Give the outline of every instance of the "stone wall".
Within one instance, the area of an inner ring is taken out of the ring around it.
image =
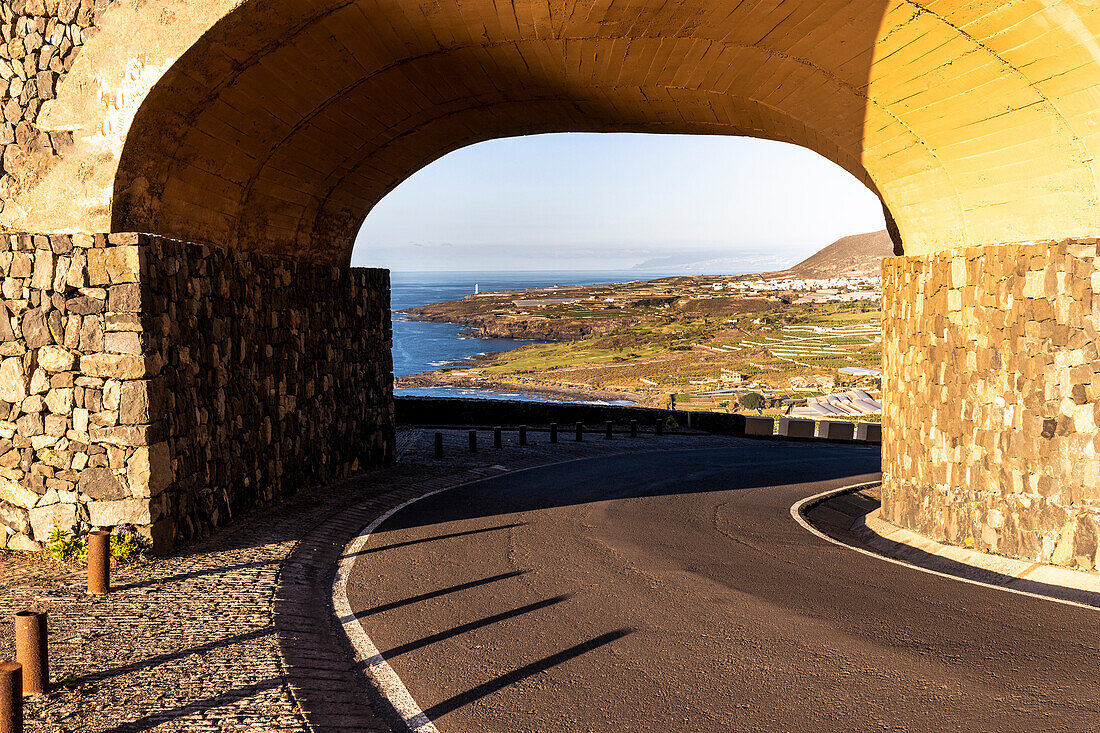
[[[1097,539],[1100,514],[1100,360],[1097,347],[1097,320],[1100,315],[1100,264],[1096,239],[1057,243],[969,248],[929,256],[892,258],[884,261],[884,473],[883,506],[888,520],[941,541],[1020,558],[1091,570],[1099,565]]]
[[[393,460],[393,429],[388,274],[383,270],[331,268],[189,244],[146,235],[11,235],[0,241],[0,272],[4,276],[0,329],[0,547],[36,549],[56,522],[65,528],[79,521],[95,527],[133,523],[161,550],[202,535],[231,517],[305,485],[326,483]]]

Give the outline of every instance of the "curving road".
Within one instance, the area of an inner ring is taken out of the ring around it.
[[[866,446],[745,442],[743,446],[590,459],[491,479],[425,499],[395,514],[378,529],[358,558],[348,585],[348,597],[363,627],[440,731],[1092,731],[1100,727],[1100,614],[940,578],[837,547],[805,531],[788,514],[794,501],[830,488],[878,478],[879,452]]]

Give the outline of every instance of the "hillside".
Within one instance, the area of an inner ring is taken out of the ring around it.
[[[764,276],[772,278],[817,279],[850,276],[876,276],[880,274],[881,260],[893,254],[893,246],[887,230],[849,236],[840,239],[801,262],[785,270],[768,273]]]

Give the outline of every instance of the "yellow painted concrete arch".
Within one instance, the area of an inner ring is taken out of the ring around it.
[[[493,137],[565,130],[672,132],[749,135],[799,143],[837,162],[878,192],[898,223],[908,252],[1100,234],[1095,156],[1100,143],[1100,3],[1071,0],[602,0],[592,2],[452,0],[117,0],[38,123],[46,129],[73,129],[75,148],[4,209],[0,225],[28,231],[135,230],[325,262],[347,262],[355,232],[373,204],[413,171],[452,149]]]

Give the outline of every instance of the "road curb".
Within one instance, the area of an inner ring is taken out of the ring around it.
[[[360,551],[377,528],[398,511],[429,497],[492,479],[594,458],[630,455],[632,451],[617,451],[596,456],[584,456],[514,469],[491,476],[482,476],[419,494],[379,514],[347,543],[340,554],[334,578],[331,583],[331,602],[338,626],[342,629],[346,643],[352,648],[356,665],[390,709],[382,711],[390,724],[406,733],[440,733],[435,725],[423,712],[396,672],[386,661],[354,613],[347,595],[347,583]]]
[[[875,486],[881,482],[868,482],[823,492],[795,503],[790,510],[792,517],[808,531],[829,542],[857,552],[938,576],[1003,591],[1093,610],[1100,609],[1100,575],[1008,558],[959,547],[946,545],[892,524],[881,518],[881,508],[856,519],[850,528],[852,535],[874,551],[848,544],[819,530],[805,517],[808,511],[836,497]]]

